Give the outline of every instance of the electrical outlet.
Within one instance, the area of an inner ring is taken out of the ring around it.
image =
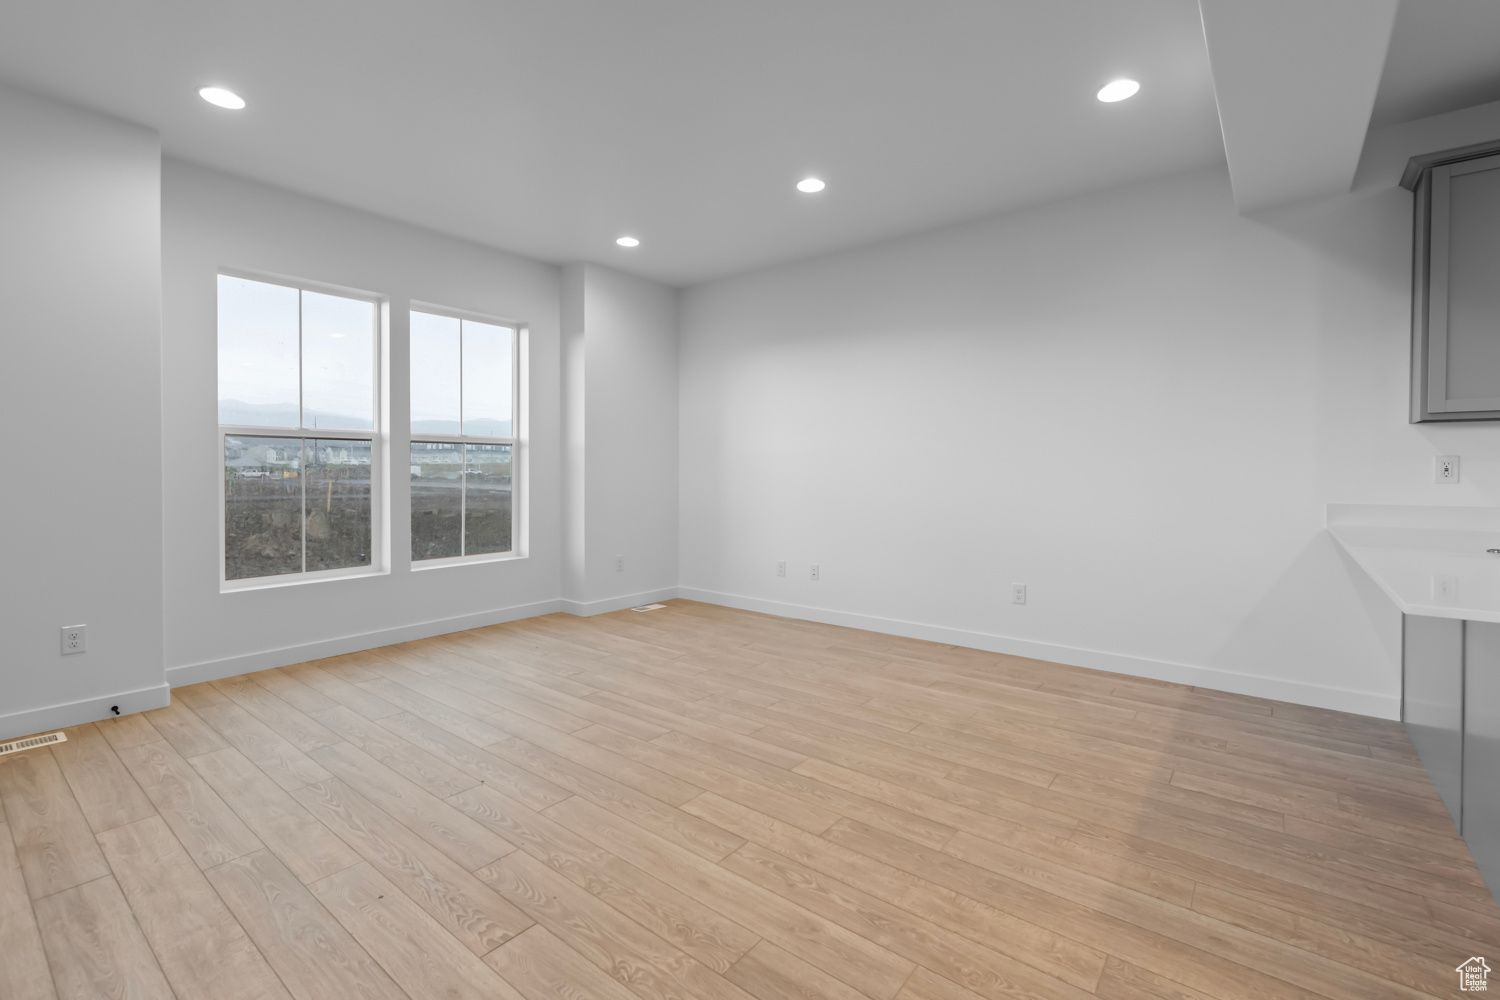
[[[820,567],[816,564],[812,564],[810,570],[810,579],[815,582],[820,580]]]
[[[1012,603],[1018,605],[1025,605],[1027,602],[1027,585],[1023,583],[1014,583],[1011,585]]]
[[[1460,456],[1452,455],[1450,456],[1436,456],[1434,467],[1434,482],[1438,484],[1457,484],[1460,479]]]
[[[625,571],[625,557],[622,555],[616,555],[615,560],[615,572],[620,573]]]
[[[776,575],[779,577],[786,577],[786,560],[779,560],[776,565]]]
[[[63,627],[61,631],[61,651],[63,655],[68,655],[86,652],[86,626],[82,625]]]

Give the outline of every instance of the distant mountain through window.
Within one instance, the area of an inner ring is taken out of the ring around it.
[[[219,400],[219,424],[234,426],[277,427],[293,428],[299,426],[297,408],[280,403],[254,404],[231,398]],[[310,409],[304,412],[305,427],[310,428],[366,430],[372,427],[369,417]]]

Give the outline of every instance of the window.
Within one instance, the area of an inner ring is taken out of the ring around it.
[[[223,476],[223,582],[229,583],[300,574],[345,575],[377,566],[374,525],[378,499],[373,488],[377,448],[376,350],[378,342],[377,302],[220,273],[218,280],[219,418]]]
[[[511,553],[513,549],[513,501],[517,414],[517,329],[513,326],[415,310],[410,317],[411,386],[411,558],[416,561]]]

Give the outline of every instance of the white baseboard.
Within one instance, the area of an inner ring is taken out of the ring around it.
[[[681,598],[746,610],[1007,654],[1251,696],[1393,720],[1400,719],[1400,696],[1327,687],[1295,681],[1245,674],[1194,665],[1021,639],[981,632],[812,607],[679,586],[676,594]]]
[[[129,714],[167,706],[169,699],[168,685],[163,683],[154,686],[12,713],[0,716],[0,741],[81,725],[113,717],[113,708],[118,707],[120,714]]]
[[[671,599],[679,596],[679,587],[669,587],[650,591],[589,602],[582,602],[565,599],[561,601],[559,610],[579,616],[589,616],[617,611]]]
[[[178,687],[333,656],[562,611],[564,602],[557,599],[472,614],[412,624],[320,641],[174,667],[165,671],[168,685]]]
[[[338,655],[547,614],[565,612],[580,616],[588,616],[620,610],[677,596],[677,588],[673,587],[589,602],[558,599],[397,627],[170,668],[165,672],[170,686],[177,687]]]
[[[672,587],[586,602],[563,598],[376,631],[176,667],[165,672],[169,686],[175,687],[423,638],[557,612],[591,616],[679,597],[716,605],[1019,656],[1381,718],[1399,719],[1400,697],[1226,671],[1213,668],[1010,637],[982,632],[800,605],[688,587]],[[71,716],[64,711],[75,706],[57,706],[39,711],[71,720],[53,723],[50,715],[27,713],[0,717],[0,734],[15,731],[9,720],[23,716],[43,720],[26,724],[26,733],[103,718],[109,714],[108,706],[143,692],[132,693],[75,704],[104,707],[102,714],[88,715],[96,709],[79,709]],[[159,707],[155,702],[129,711]]]

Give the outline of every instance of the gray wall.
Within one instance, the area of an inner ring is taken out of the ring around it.
[[[5,197],[0,266],[9,321],[0,373],[0,410],[17,430],[9,466],[21,474],[1,495],[10,526],[0,570],[0,738],[28,733],[166,703],[167,687],[560,609],[592,613],[675,587],[677,567],[676,290],[588,264],[575,269],[574,295],[564,296],[561,268],[174,160],[163,161],[154,132],[0,87],[0,189]],[[384,294],[391,314],[385,363],[391,416],[389,573],[362,578],[220,593],[215,275],[222,266]],[[523,361],[523,559],[411,570],[406,492],[407,310],[413,300],[523,321],[530,326]],[[564,448],[561,313],[565,304],[577,316],[576,449]],[[564,522],[571,517],[590,544],[565,588]],[[59,629],[88,624],[89,652],[62,658]],[[565,478],[563,460],[577,451],[577,473]],[[627,555],[627,572],[614,573],[614,554]]]
[[[1389,185],[1254,219],[1236,213],[1226,170],[1218,166],[698,286],[683,293],[681,374],[683,596],[1393,718],[1398,710],[1400,613],[1341,555],[1323,527],[1326,501],[1492,503],[1500,499],[1500,427],[1417,428],[1406,423],[1410,209],[1409,194]],[[1463,454],[1466,486],[1432,485],[1433,452]],[[1010,584],[1028,583],[1029,603],[1011,604]]]
[[[559,268],[169,159],[164,168],[164,446],[166,457],[166,662],[174,685],[555,610],[559,592]],[[392,420],[391,571],[385,575],[220,594],[215,273],[219,267],[239,268],[384,294],[390,301],[388,369]],[[412,299],[525,322],[531,326],[522,398],[530,405],[523,430],[527,463],[522,469],[529,524],[526,558],[410,571],[409,498],[405,489],[408,393],[407,313]]]
[[[570,609],[586,613],[655,600],[676,588],[678,567],[678,453],[677,292],[599,265],[577,264],[563,269],[565,477],[565,593]],[[616,555],[625,557],[625,571],[616,572]]]
[[[160,363],[160,152],[154,132],[0,86],[0,308],[3,312],[3,353],[0,357],[0,418],[10,430],[0,502],[5,527],[0,573],[0,738],[105,717],[116,703],[126,712],[166,704],[162,652],[162,483]],[[58,629],[69,624],[88,625],[88,652],[63,658]]]

